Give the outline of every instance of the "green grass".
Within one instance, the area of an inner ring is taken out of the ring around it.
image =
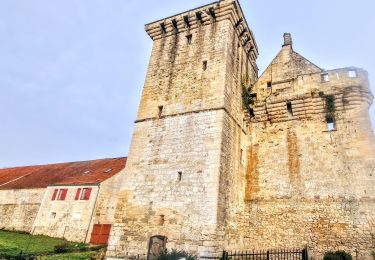
[[[46,256],[42,256],[37,259],[44,260],[50,260],[48,259],[57,260],[71,259],[74,260],[84,260],[89,259],[94,256],[97,252],[95,251],[92,251],[88,252],[80,252],[72,253],[58,254]]]
[[[41,235],[35,235],[35,236],[25,233],[14,232],[8,231],[0,230],[0,259],[7,257],[17,256],[21,254],[26,255],[40,256],[45,255],[39,259],[90,259],[90,257],[96,253],[97,248],[88,249],[86,244],[79,243],[69,242],[63,239],[50,237]],[[54,251],[54,246],[62,244],[68,244],[74,251],[82,249],[82,250],[86,249],[87,252],[75,252],[60,254],[56,254]]]

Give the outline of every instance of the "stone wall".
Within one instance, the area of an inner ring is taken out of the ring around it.
[[[45,191],[45,189],[19,189],[15,190],[0,190],[0,229],[14,230],[21,231],[30,232],[34,221],[37,215],[39,208],[41,202]]]
[[[241,249],[261,249],[287,247],[309,247],[311,256],[319,260],[325,252],[333,250],[346,250],[361,259],[370,259],[370,252],[375,246],[375,142],[371,129],[368,110],[372,100],[366,72],[357,68],[348,68],[329,71],[323,71],[302,57],[293,52],[290,46],[284,46],[282,50],[256,83],[253,91],[257,93],[258,100],[254,107],[254,119],[252,117],[249,153],[249,162],[247,170],[244,206],[244,214],[239,216],[241,229],[237,230],[229,247]],[[328,115],[334,117],[335,129],[328,132],[326,119]],[[328,111],[327,96],[333,96],[334,109],[332,113]],[[349,71],[356,71],[357,77],[349,77]],[[322,80],[322,74],[328,74],[329,81]],[[288,103],[292,104],[292,113],[288,112]],[[267,81],[272,82],[272,88],[267,87]],[[295,66],[302,63],[306,65]]]
[[[116,220],[110,240],[109,253],[113,256],[119,257],[126,253],[130,255],[145,254],[147,251],[149,238],[154,235],[163,235],[168,237],[168,247],[193,251],[206,251],[207,246],[215,244],[205,244],[210,240],[215,240],[218,218],[217,214],[220,155],[221,131],[223,123],[224,111],[219,110],[183,115],[184,116],[163,118],[157,121],[147,121],[136,124],[133,137],[131,152],[129,156],[115,216]]]
[[[145,257],[151,236],[159,235],[168,237],[167,248],[185,250],[205,256],[217,255],[224,249],[232,250],[261,249],[308,246],[313,257],[318,258],[327,250],[346,250],[361,259],[368,259],[370,249],[374,247],[375,183],[375,145],[368,114],[368,109],[373,100],[365,70],[350,67],[326,72],[294,51],[290,34],[280,53],[258,80],[256,62],[258,51],[254,38],[244,19],[237,1],[225,0],[146,25],[146,30],[154,42],[126,168],[122,173],[122,184],[116,200],[117,205],[107,253],[111,257]],[[244,109],[242,102],[242,83],[244,79],[258,99],[252,108],[253,116]],[[327,131],[327,116],[334,118],[335,130]],[[334,111],[329,112],[327,97],[333,98]],[[356,70],[356,77],[348,77],[351,70]],[[322,74],[328,74],[329,81],[322,80]]]
[[[95,224],[111,224],[115,223],[115,219],[114,219],[118,195],[123,177],[123,175],[126,172],[124,171],[118,173],[112,177],[106,180],[100,184],[99,193],[97,199],[92,217],[91,224],[89,228],[88,235],[86,239],[86,243],[90,241],[92,229]]]

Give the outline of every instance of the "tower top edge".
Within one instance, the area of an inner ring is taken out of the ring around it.
[[[241,37],[249,37],[257,55],[259,54],[257,44],[254,35],[247,22],[240,4],[238,0],[221,0],[183,12],[146,24],[145,29],[148,34],[153,40],[161,38],[164,36],[168,36],[177,32],[187,32],[202,25],[208,25],[220,21],[229,19],[238,32],[242,32]]]

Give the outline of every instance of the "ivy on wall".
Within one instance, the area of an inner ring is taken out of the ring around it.
[[[248,88],[248,81],[247,77],[243,76],[241,84],[242,86],[242,93],[243,105],[247,111],[251,114],[251,106],[254,105],[255,101],[255,97],[250,94],[253,87]]]

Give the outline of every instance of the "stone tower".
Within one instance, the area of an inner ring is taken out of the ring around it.
[[[108,250],[108,257],[130,257],[150,253],[150,257],[164,247],[190,251],[204,255],[210,255],[220,252],[224,246],[225,228],[229,224],[229,220],[243,210],[237,208],[243,200],[242,193],[235,188],[239,185],[243,186],[246,170],[246,155],[249,134],[242,103],[242,81],[252,84],[256,82],[258,70],[256,63],[258,52],[255,40],[237,0],[217,2],[148,24],[144,27],[153,41],[152,52],[145,82],[122,186],[117,202],[116,219],[111,235]]]
[[[375,143],[369,116],[369,107],[373,100],[366,71],[353,67],[325,71],[309,61],[293,50],[291,35],[287,33],[281,50],[250,91],[256,95],[256,101],[252,109],[249,161],[246,183],[245,198],[246,210],[243,217],[243,234],[236,233],[237,238],[232,245],[254,248],[302,247],[308,245],[311,255],[320,259],[324,252],[332,250],[344,250],[361,259],[370,259],[370,251],[375,248]]]

